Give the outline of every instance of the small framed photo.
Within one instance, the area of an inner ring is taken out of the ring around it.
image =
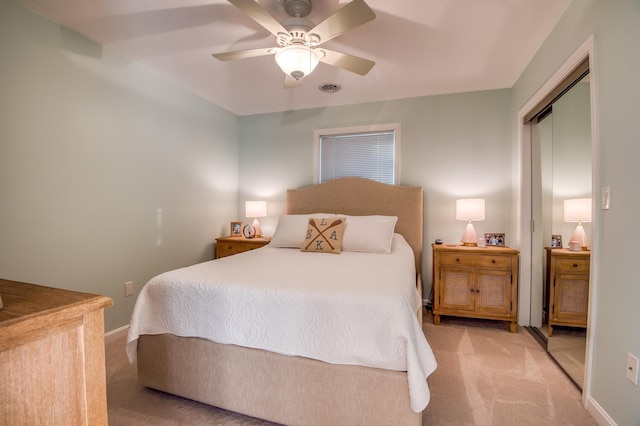
[[[561,248],[563,247],[562,242],[562,236],[560,235],[553,234],[551,238],[551,247],[554,248]]]
[[[505,245],[505,234],[503,233],[485,233],[484,235],[485,241],[487,246],[493,246],[504,247]]]
[[[230,225],[230,236],[235,237],[240,237],[242,234],[242,230],[241,228],[242,222],[231,222]]]

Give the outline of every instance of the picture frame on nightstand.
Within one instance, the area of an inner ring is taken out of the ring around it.
[[[506,243],[505,242],[505,234],[503,233],[485,233],[484,236],[486,244],[486,246],[503,247],[505,247]]]
[[[553,234],[551,238],[551,247],[554,248],[561,248],[563,247],[562,242],[562,236],[558,234]]]
[[[230,225],[230,236],[233,237],[241,237],[242,233],[242,222],[231,222]]]

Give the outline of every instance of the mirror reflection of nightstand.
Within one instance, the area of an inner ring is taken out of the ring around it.
[[[546,285],[548,300],[548,337],[552,336],[554,326],[587,327],[587,322],[589,290],[590,251],[572,251],[565,249],[547,247],[547,262]]]

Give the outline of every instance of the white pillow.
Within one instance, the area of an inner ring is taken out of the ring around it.
[[[309,221],[309,218],[313,217],[320,218],[327,218],[334,217],[334,214],[320,213],[316,213],[312,214],[290,215],[281,215],[276,228],[269,244],[270,247],[289,248],[300,248],[304,242]]]
[[[365,216],[357,216],[339,215],[346,216],[347,221],[343,236],[342,251],[378,253],[390,253],[396,224],[398,219],[397,216],[383,216],[379,215]]]

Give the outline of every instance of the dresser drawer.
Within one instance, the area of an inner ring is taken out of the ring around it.
[[[556,272],[573,273],[589,273],[590,263],[590,259],[580,259],[564,258],[560,257],[555,260],[555,266]]]
[[[481,267],[498,268],[511,268],[512,256],[467,254],[451,253],[442,253],[440,256],[440,266],[476,267],[475,268]]]

